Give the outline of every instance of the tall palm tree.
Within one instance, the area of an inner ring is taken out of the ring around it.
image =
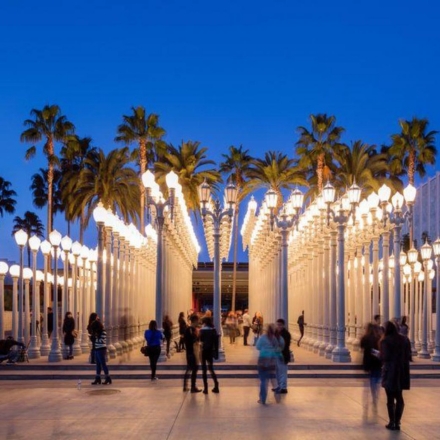
[[[322,192],[324,180],[329,178],[334,168],[333,157],[335,153],[339,153],[347,147],[340,142],[341,136],[345,130],[342,127],[336,126],[336,120],[335,116],[328,116],[325,114],[317,114],[315,115],[310,115],[311,125],[311,130],[301,126],[298,129],[300,137],[296,145],[296,153],[299,158],[299,166],[307,170],[309,177],[316,175],[318,192]]]
[[[375,146],[366,144],[359,140],[352,143],[351,148],[344,149],[340,154],[335,154],[335,158],[338,164],[335,176],[335,187],[343,190],[355,183],[362,188],[364,196],[368,196],[371,192],[378,190],[385,180],[390,181],[387,177],[388,167],[387,155],[383,153],[378,153]],[[393,182],[395,186],[398,182]]]
[[[152,113],[147,115],[144,107],[140,106],[136,107],[132,107],[132,115],[123,115],[123,123],[118,126],[115,141],[122,142],[127,146],[134,143],[138,146],[133,150],[132,155],[138,159],[140,177],[146,170],[148,165],[152,165],[162,157],[166,150],[166,144],[161,139],[165,134],[165,130],[159,126],[159,115]],[[145,200],[145,189],[140,178],[139,178],[140,196],[140,229],[143,230],[144,222]]]
[[[205,168],[206,166],[215,165],[214,161],[208,159],[206,154],[208,149],[205,147],[200,147],[200,142],[189,141],[183,142],[177,148],[171,145],[168,146],[168,150],[164,155],[163,160],[155,163],[155,171],[159,184],[163,186],[165,182],[165,176],[172,170],[179,176],[179,182],[182,187],[182,191],[188,209],[196,213],[200,210],[199,196],[198,191],[199,187],[204,181],[216,188],[221,179],[220,173],[214,168]]]
[[[20,140],[23,142],[36,143],[44,140],[43,151],[48,161],[47,182],[48,184],[47,223],[46,233],[49,234],[52,230],[53,191],[54,169],[58,161],[55,152],[55,146],[56,142],[63,142],[67,136],[74,133],[75,128],[73,124],[67,120],[66,116],[62,115],[59,106],[55,105],[46,105],[42,110],[32,109],[30,113],[33,118],[24,120],[24,125],[28,128],[21,133]],[[32,146],[27,151],[25,156],[27,160],[31,158],[36,154],[36,147]]]
[[[13,221],[14,222],[13,226],[12,235],[14,235],[18,230],[23,229],[27,233],[29,238],[32,235],[36,235],[42,239],[44,235],[44,228],[43,224],[39,218],[35,213],[30,211],[26,211],[23,217],[16,216]],[[31,250],[28,241],[27,246],[28,265],[30,268],[31,262]]]
[[[77,181],[72,180],[68,181],[65,187],[65,191],[71,191],[72,197],[71,213],[76,217],[80,216],[83,210],[85,213],[84,225],[86,228],[95,207],[100,200],[106,208],[110,208],[121,215],[126,222],[137,221],[139,212],[139,190],[138,177],[134,169],[130,167],[130,156],[128,148],[111,150],[107,156],[101,148],[89,153],[85,160],[84,167],[80,173]]]
[[[238,226],[240,203],[247,194],[250,188],[247,184],[248,183],[247,174],[253,159],[249,154],[249,150],[243,150],[242,146],[238,147],[230,146],[228,154],[221,154],[224,160],[220,165],[220,172],[226,176],[227,180],[235,184],[237,188],[237,199],[235,207],[233,225],[234,236],[233,239],[233,268],[232,291],[232,311],[235,311],[236,295],[237,254],[238,248]]]
[[[3,217],[5,213],[11,214],[15,212],[15,208],[16,202],[14,196],[16,196],[16,192],[11,189],[11,183],[0,176],[0,216]]]
[[[97,151],[96,147],[92,146],[92,140],[89,136],[81,138],[75,135],[70,137],[62,148],[60,153],[61,161],[62,178],[60,183],[61,193],[61,197],[65,210],[65,216],[68,223],[69,234],[70,236],[70,223],[79,217],[80,223],[79,241],[83,244],[83,239],[85,227],[85,211],[83,210],[75,215],[73,207],[74,205],[74,189],[72,192],[72,187],[78,182],[82,171],[85,167],[86,159]]]
[[[248,183],[251,189],[265,188],[274,190],[278,196],[278,207],[282,206],[282,189],[292,189],[296,186],[308,186],[308,182],[305,176],[305,172],[300,168],[295,160],[289,158],[283,153],[275,151],[267,151],[263,159],[259,158],[253,160],[249,170],[247,174],[250,179]]]
[[[390,157],[390,168],[393,173],[398,175],[407,174],[410,185],[414,185],[415,177],[416,172],[422,178],[426,173],[426,165],[431,165],[435,163],[437,152],[435,145],[435,135],[439,132],[435,131],[428,131],[429,120],[425,119],[420,119],[413,117],[412,121],[400,120],[401,133],[392,135],[392,143],[388,150]]]
[[[48,170],[46,169],[40,168],[38,173],[35,173],[31,178],[31,184],[29,188],[31,190],[33,197],[33,203],[35,207],[41,209],[47,206],[48,200]],[[60,185],[62,174],[59,169],[53,169],[53,176],[52,202],[51,219],[51,224],[53,224],[53,218],[55,214],[60,213],[64,211],[64,205],[62,201],[61,194]]]

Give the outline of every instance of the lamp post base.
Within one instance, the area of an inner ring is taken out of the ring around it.
[[[113,344],[109,344],[107,348],[110,360],[111,359],[115,359],[117,356],[117,352],[116,348]]]
[[[217,358],[216,362],[224,362],[226,361],[225,350],[223,348],[219,348],[218,359]]]
[[[432,357],[432,361],[435,362],[440,362],[440,352],[436,352]]]
[[[74,356],[78,356],[82,354],[83,353],[81,347],[81,336],[79,332],[78,333],[77,338],[75,338],[75,341],[73,347],[73,354]]]
[[[158,361],[162,363],[167,361],[168,359],[166,353],[166,347],[163,343],[161,347],[161,352]]]
[[[325,358],[328,359],[332,359],[332,353],[335,347],[333,345],[330,344],[326,347],[325,352]]]
[[[31,339],[30,346],[28,351],[28,355],[29,359],[36,359],[41,357],[41,352],[39,346],[38,348],[38,343],[37,336],[32,336]]]
[[[49,355],[50,351],[50,346],[49,339],[47,334],[43,334],[42,339],[42,343],[40,349],[41,356],[45,356]]]
[[[345,347],[337,347],[333,350],[332,355],[332,361],[335,362],[343,363],[347,363],[351,362],[351,358],[350,351]]]
[[[114,345],[116,350],[117,356],[121,356],[123,353],[123,349],[122,345],[118,342],[117,341]]]
[[[48,361],[51,362],[61,362],[62,360],[62,355],[59,344],[58,339],[53,339],[51,349],[48,357]]]
[[[422,349],[418,354],[418,358],[423,359],[430,359],[431,357],[430,353],[427,351],[426,347],[422,347]]]
[[[86,339],[86,337],[85,333],[82,334],[81,345],[81,350],[83,354],[86,354],[90,352],[91,348],[87,337]]]

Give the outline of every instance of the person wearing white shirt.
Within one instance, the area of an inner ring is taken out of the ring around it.
[[[247,340],[249,335],[250,329],[252,325],[252,321],[247,309],[245,309],[244,312],[242,319],[243,319],[243,332],[244,346],[247,346],[248,344]]]

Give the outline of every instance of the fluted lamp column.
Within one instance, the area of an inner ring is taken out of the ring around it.
[[[41,356],[45,356],[49,355],[50,349],[50,345],[48,331],[48,318],[47,309],[49,305],[48,300],[49,300],[48,295],[49,291],[48,289],[49,285],[48,274],[48,257],[51,251],[51,245],[49,241],[45,240],[40,244],[40,249],[43,255],[44,260],[43,285],[43,318],[42,337],[42,341],[40,349]]]
[[[97,206],[93,212],[93,216],[98,228],[98,244],[97,267],[97,277],[96,300],[96,313],[101,317],[103,316],[104,308],[104,291],[103,287],[104,271],[104,259],[103,261],[104,242],[103,233],[105,221],[107,216],[107,211],[100,201]]]
[[[422,317],[422,333],[421,350],[418,354],[418,357],[422,359],[428,359],[431,357],[428,350],[428,296],[430,296],[428,290],[428,283],[429,272],[428,263],[431,258],[432,251],[432,247],[426,242],[421,248],[421,252],[424,268],[424,272],[425,276],[423,285],[424,287],[423,297],[421,319]]]
[[[408,258],[408,262],[410,266],[411,270],[410,275],[410,297],[409,310],[410,314],[409,321],[410,334],[409,338],[411,343],[411,347],[412,355],[417,355],[417,351],[415,347],[415,332],[416,328],[415,315],[415,295],[416,281],[419,270],[416,274],[416,266],[420,265],[417,260],[418,258],[418,252],[415,248],[411,248],[407,254]]]
[[[37,319],[39,319],[39,312],[37,304],[39,301],[39,293],[37,296],[37,278],[36,273],[37,257],[37,253],[41,244],[41,240],[35,235],[29,239],[29,245],[32,252],[33,257],[32,264],[33,278],[32,289],[32,324],[32,333],[28,355],[30,359],[39,358],[41,355],[40,347],[38,346],[37,327]]]
[[[433,249],[435,257],[436,267],[436,308],[436,318],[435,341],[435,349],[432,358],[433,362],[440,362],[440,238],[436,238],[438,239],[433,243]]]
[[[7,263],[0,261],[0,339],[4,339],[5,336],[4,329],[4,280],[9,268],[8,267]]]
[[[23,250],[28,238],[28,234],[23,230],[21,229],[14,234],[16,242],[19,248],[20,258],[20,269],[18,289],[18,336],[17,341],[24,343],[24,336],[23,313],[23,299],[24,295],[23,272]]]

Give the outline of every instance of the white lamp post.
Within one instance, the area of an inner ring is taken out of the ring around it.
[[[421,253],[423,261],[425,278],[424,279],[423,307],[422,314],[422,333],[421,350],[418,354],[418,357],[422,359],[428,359],[431,357],[428,350],[428,293],[428,279],[429,275],[428,262],[431,258],[432,251],[432,247],[426,242],[421,248]]]
[[[48,320],[47,309],[49,305],[48,301],[49,299],[49,295],[48,264],[48,257],[51,251],[51,244],[46,239],[41,243],[40,248],[44,258],[44,270],[43,301],[43,319],[42,338],[42,342],[40,350],[42,356],[46,356],[49,355],[50,349],[49,337],[48,332]]]
[[[103,316],[104,308],[103,310],[104,304],[103,303],[104,299],[103,284],[104,269],[103,262],[103,251],[104,247],[103,236],[103,232],[105,221],[107,215],[107,211],[100,201],[97,206],[93,212],[93,216],[98,228],[98,248],[97,271],[97,280],[96,303],[96,312],[100,317]]]
[[[62,359],[62,354],[60,349],[59,338],[59,324],[58,295],[58,249],[60,245],[62,237],[58,231],[54,230],[49,234],[49,239],[54,251],[54,268],[53,299],[53,307],[54,319],[52,339],[51,349],[48,358],[49,362],[60,362]]]
[[[227,208],[222,209],[218,198],[214,203],[211,210],[207,207],[211,197],[211,188],[205,181],[199,188],[199,197],[202,209],[201,210],[203,221],[206,221],[206,217],[211,217],[213,224],[214,252],[214,281],[213,304],[213,313],[214,325],[220,337],[219,361],[225,361],[225,356],[221,341],[222,328],[221,323],[221,294],[220,273],[221,269],[220,246],[220,241],[222,233],[221,226],[223,218],[228,217],[232,220],[233,212],[233,207],[236,202],[237,194],[237,188],[230,183],[225,190],[225,197]]]
[[[24,313],[24,327],[25,343],[29,345],[30,339],[30,331],[31,327],[30,318],[30,281],[32,277],[32,270],[27,267],[23,269],[23,278],[25,287],[24,304],[25,302]]]
[[[78,291],[78,260],[81,254],[82,248],[82,244],[75,240],[71,247],[71,259],[70,259],[72,274],[73,298],[71,309],[73,304],[73,310],[72,310],[75,322],[75,326],[77,331],[77,336],[74,343],[73,348],[73,356],[79,356],[82,352],[81,343],[82,339],[82,335],[80,329],[81,327],[79,322],[81,318],[80,315],[81,311],[80,302],[80,295]]]
[[[418,273],[416,273],[416,265],[418,257],[418,252],[415,248],[411,248],[407,254],[408,258],[408,262],[411,268],[411,274],[410,297],[410,303],[409,307],[410,309],[410,338],[412,355],[417,355],[417,351],[415,347],[415,332],[416,328],[415,313],[415,300],[416,280]]]
[[[90,252],[89,248],[83,244],[81,251],[80,257],[82,261],[82,269],[81,292],[81,300],[82,304],[80,312],[80,316],[78,318],[77,331],[78,329],[78,337],[80,337],[80,344],[82,353],[88,353],[90,349],[86,335],[87,319],[88,319],[87,312],[87,298],[88,300],[86,276],[87,262]]]
[[[40,349],[38,345],[37,328],[37,319],[39,319],[38,308],[40,298],[39,291],[37,296],[37,280],[36,273],[37,257],[37,253],[39,249],[41,241],[35,234],[29,240],[29,245],[31,249],[33,255],[32,272],[33,279],[32,290],[32,333],[30,346],[28,352],[29,358],[39,358],[41,354]]]
[[[1,261],[0,262],[0,339],[4,339],[5,336],[4,331],[4,280],[5,276],[8,271],[8,266],[5,262]]]
[[[16,242],[19,247],[20,255],[20,264],[19,287],[19,291],[18,314],[18,341],[24,343],[23,315],[23,297],[24,293],[23,276],[23,250],[28,238],[28,234],[23,230],[21,229],[14,234]]]
[[[433,355],[432,360],[436,362],[440,362],[440,238],[436,238],[438,239],[433,243],[433,248],[435,257],[436,265],[436,275],[437,273],[436,282],[436,319],[435,342],[435,350]]]
[[[12,335],[14,339],[18,339],[18,281],[20,274],[21,270],[19,265],[12,265],[9,270],[9,272],[13,280],[12,304]]]

